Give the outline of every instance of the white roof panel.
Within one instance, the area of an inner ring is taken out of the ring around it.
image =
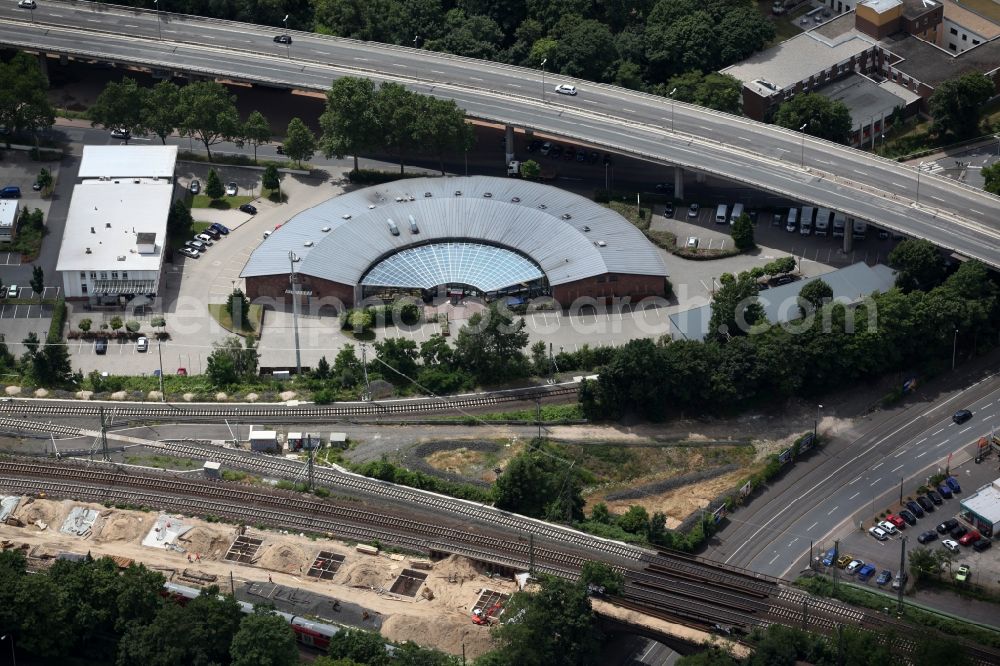
[[[374,263],[406,248],[435,241],[484,243],[510,248],[531,258],[544,270],[550,285],[558,285],[606,273],[668,275],[660,253],[637,228],[613,211],[583,197],[550,186],[514,179],[479,176],[472,177],[407,179],[343,194],[295,216],[275,231],[254,251],[240,276],[287,274],[289,250],[301,257],[297,272],[354,286]],[[412,216],[419,232],[412,233],[408,219]],[[393,235],[388,221],[392,219],[400,235]]]
[[[138,177],[143,178],[173,178],[178,150],[178,146],[91,146],[84,146],[78,176],[82,179],[107,177],[114,178]]]

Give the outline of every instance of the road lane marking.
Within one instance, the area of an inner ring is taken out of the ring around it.
[[[877,480],[870,484],[870,487],[873,487],[882,480],[882,477],[879,477]]]
[[[860,493],[861,492],[857,492],[848,499],[851,500],[852,500],[857,497]]]
[[[839,506],[840,505],[836,506],[829,511],[827,515],[832,515],[832,513],[836,511],[839,507]]]
[[[778,559],[779,555],[777,552],[771,560],[770,559],[769,565],[774,563],[775,560]]]
[[[875,465],[872,469],[872,471],[876,470],[884,464],[884,462],[880,462],[879,464]]]
[[[791,547],[794,543],[798,541],[799,539],[800,538],[796,537],[790,542],[789,541],[788,547]]]
[[[315,53],[322,55],[331,55],[329,54],[331,53],[322,51],[314,50],[314,54]]]
[[[934,436],[942,432],[943,432],[944,428],[942,428],[932,433],[932,436]]]
[[[924,457],[922,456],[926,455],[927,451],[925,451],[916,456],[917,458]]]
[[[918,445],[927,440],[928,438],[925,437],[915,443],[915,445]]]
[[[965,433],[967,431],[971,429],[972,429],[973,426],[969,426],[964,429],[960,431],[959,430],[959,434]]]
[[[807,529],[807,531],[811,531],[814,527],[815,528],[818,523],[818,522],[819,521],[815,522],[810,526]]]
[[[941,198],[936,196],[930,195],[930,198],[934,199],[938,201],[945,202],[945,200]]]
[[[863,477],[859,476],[855,478],[855,479],[848,483],[848,485],[852,485]]]
[[[970,211],[981,215],[983,214],[982,211],[981,211],[974,209],[969,209]]]
[[[992,418],[995,416],[992,414],[987,416],[986,416],[981,420],[987,420]]]
[[[903,449],[894,456],[896,458],[897,458],[905,454],[908,451],[905,449]]]
[[[892,470],[892,472],[895,472],[902,468],[904,465],[902,464]]]

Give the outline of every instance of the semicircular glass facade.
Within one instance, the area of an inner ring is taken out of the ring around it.
[[[522,283],[529,283],[543,278],[544,274],[538,266],[524,256],[503,248],[482,244],[458,242],[443,242],[424,245],[405,249],[384,259],[370,269],[361,282],[364,287],[391,287],[409,289],[415,288],[430,289],[441,285],[456,284],[470,285],[484,292],[491,292]]]

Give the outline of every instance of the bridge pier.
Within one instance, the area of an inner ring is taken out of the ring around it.
[[[45,52],[39,52],[37,57],[39,64],[40,69],[43,74],[48,78],[48,60],[47,56]]]
[[[506,125],[505,130],[505,136],[506,158],[505,164],[509,164],[513,160],[515,155],[514,142],[514,129],[512,125]]]
[[[853,218],[848,218],[845,223],[843,243],[843,251],[845,255],[849,255],[853,249]]]
[[[679,166],[674,166],[674,198],[677,199],[683,200],[684,196],[684,172],[683,168]]]

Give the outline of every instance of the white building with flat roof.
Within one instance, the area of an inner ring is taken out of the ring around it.
[[[9,242],[13,240],[16,228],[15,224],[17,219],[19,209],[17,200],[4,199],[0,199],[0,242]]]
[[[80,171],[81,181],[74,187],[56,269],[61,273],[65,298],[85,298],[95,303],[114,303],[140,295],[155,294],[158,290],[165,249],[167,220],[174,193],[173,167],[177,153],[176,146],[85,146]]]

